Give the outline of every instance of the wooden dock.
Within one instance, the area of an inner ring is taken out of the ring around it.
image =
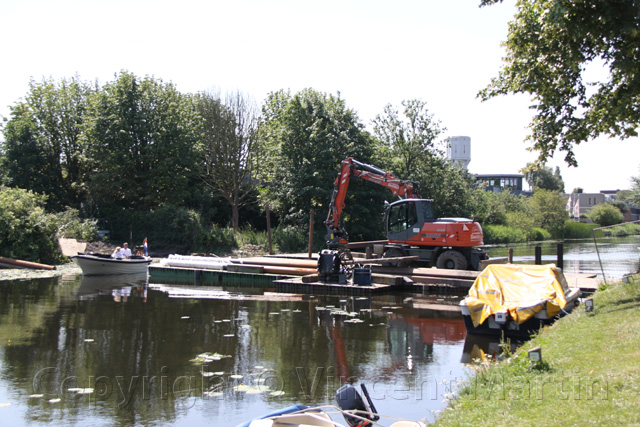
[[[294,254],[292,255],[252,257],[239,260],[220,269],[170,267],[153,264],[149,267],[151,277],[168,279],[173,281],[178,280],[209,282],[223,282],[271,285],[280,291],[320,294],[364,295],[376,293],[400,291],[418,293],[427,293],[436,291],[459,292],[467,292],[480,273],[476,271],[450,270],[431,268],[403,268],[384,265],[371,265],[373,285],[367,286],[319,282],[316,275],[317,258],[308,259],[306,255]],[[589,294],[596,291],[600,283],[595,274],[590,275],[586,274],[564,273],[570,287],[578,287],[585,293]],[[355,264],[365,265],[372,261],[362,258],[355,258]]]

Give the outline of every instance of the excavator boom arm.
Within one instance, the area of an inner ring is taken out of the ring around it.
[[[414,193],[415,183],[398,179],[392,174],[371,165],[363,163],[350,157],[342,161],[339,173],[334,183],[334,190],[332,196],[328,215],[325,222],[328,232],[328,240],[332,240],[336,237],[344,237],[346,241],[346,231],[340,226],[340,218],[345,205],[345,200],[351,177],[356,177],[384,186],[391,190],[393,194],[403,198],[420,198]]]

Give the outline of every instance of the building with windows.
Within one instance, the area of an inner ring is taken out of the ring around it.
[[[571,217],[578,218],[582,215],[586,215],[596,205],[608,202],[606,194],[600,193],[587,193],[577,192],[569,195],[567,203],[567,210]]]
[[[488,191],[499,192],[506,190],[508,190],[516,194],[529,194],[523,191],[523,184],[524,174],[476,174],[475,177],[479,184]]]

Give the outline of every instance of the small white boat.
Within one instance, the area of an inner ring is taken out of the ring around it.
[[[330,415],[343,415],[348,427],[364,427],[388,425],[379,423],[381,417],[388,419],[391,427],[426,427],[425,423],[381,415],[377,413],[365,386],[361,384],[362,390],[368,406],[354,386],[348,384],[338,389],[336,397],[339,407],[333,406],[309,407],[302,405],[296,405],[274,412],[240,425],[236,427],[347,427],[333,420]]]
[[[123,274],[129,274],[146,273],[153,258],[140,256],[133,256],[129,259],[120,259],[112,258],[108,255],[85,253],[77,253],[79,254],[70,258],[81,268],[84,275],[100,275]]]

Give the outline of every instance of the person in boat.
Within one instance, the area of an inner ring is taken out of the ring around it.
[[[128,247],[128,243],[126,242],[123,243],[123,248],[121,249],[122,257],[122,258],[129,259],[131,258],[132,254],[131,250]]]
[[[122,259],[122,251],[121,247],[116,247],[116,248],[111,255],[111,258],[120,259]]]

